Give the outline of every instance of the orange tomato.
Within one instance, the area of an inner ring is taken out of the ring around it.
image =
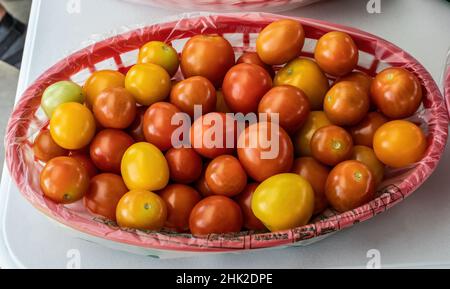
[[[125,87],[125,76],[121,73],[117,71],[109,70],[100,70],[93,73],[88,79],[85,83],[83,87],[83,92],[86,96],[86,100],[89,105],[93,105],[96,97],[102,92],[106,89],[109,88]]]

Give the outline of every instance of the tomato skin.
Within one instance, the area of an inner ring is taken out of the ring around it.
[[[159,41],[150,41],[140,48],[138,58],[138,63],[152,63],[160,66],[166,70],[172,78],[178,70],[179,66],[179,61],[177,51],[171,46],[163,42]]]
[[[256,41],[256,49],[259,56],[263,62],[272,65],[278,65],[283,64],[299,56],[303,47],[305,39],[305,34],[302,25],[297,21],[289,19],[284,19],[273,22],[264,28],[260,33]]]
[[[387,68],[378,74],[375,78],[371,86],[371,95],[373,101],[383,114],[392,119],[399,119],[406,118],[414,114],[420,106],[422,99],[422,89],[419,81],[415,75],[403,68]]]
[[[77,154],[70,154],[70,157],[80,162],[86,170],[90,179],[91,179],[97,175],[98,173],[98,169],[88,155],[79,153]]]
[[[130,136],[124,132],[120,130],[109,129],[105,129],[98,133],[92,142],[90,146],[90,156],[96,167],[98,167],[101,171],[115,173],[120,174],[121,168],[121,161],[123,156],[125,152],[130,146],[134,144],[134,140]]]
[[[194,149],[190,148],[171,148],[165,155],[169,168],[170,172],[170,176],[171,180],[177,183],[184,184],[188,184],[194,182],[199,179],[202,173],[202,167],[203,165],[201,157],[196,153]]]
[[[214,194],[209,187],[206,181],[205,172],[206,174],[206,169],[209,164],[209,162],[206,162],[204,166],[200,178],[195,182],[195,186],[196,190],[200,193],[203,198],[205,198],[209,196],[213,196]]]
[[[171,92],[170,98],[170,102],[180,109],[182,111],[188,114],[192,117],[194,117],[194,105],[201,105],[202,109],[202,114],[206,114],[214,111],[217,102],[216,91],[213,85],[207,78],[200,76],[194,76],[181,81],[176,84],[173,88]]]
[[[326,195],[332,207],[339,212],[345,212],[356,208],[370,201],[374,198],[375,188],[375,183],[372,174],[367,166],[358,161],[351,160],[340,163],[332,170],[329,175],[326,182]]]
[[[347,81],[353,82],[359,85],[360,85],[369,95],[371,86],[373,79],[374,78],[365,73],[360,71],[354,71],[344,76],[337,79],[335,83],[336,84],[340,82]]]
[[[128,190],[123,180],[119,175],[108,173],[104,173],[93,177],[90,181],[89,189],[84,198],[84,205],[91,212],[114,221],[116,220],[116,211],[117,205],[122,197],[128,192]]]
[[[306,157],[302,158],[295,159],[292,172],[299,175],[307,180],[311,185],[313,189],[314,193],[314,208],[313,215],[319,214],[325,210],[328,206],[328,202],[325,195],[325,184],[330,171],[329,168],[319,162],[311,157]]]
[[[394,168],[400,168],[408,166],[419,161],[423,156],[427,147],[427,140],[422,130],[418,126],[411,122],[403,120],[396,120],[385,123],[375,133],[373,146],[376,155],[379,160],[385,164]]]
[[[198,236],[212,234],[219,234],[240,232],[243,224],[243,218],[241,210],[238,204],[228,197],[222,196],[210,196],[200,201],[193,209],[190,215],[189,222],[189,227],[191,232],[194,236]]]
[[[316,45],[314,56],[318,64],[325,72],[334,76],[343,76],[351,72],[357,66],[359,57],[358,48],[351,37],[351,36],[343,32],[333,31],[322,36],[318,41]]]
[[[384,166],[377,158],[373,149],[365,146],[358,145],[353,147],[352,159],[359,161],[367,166],[371,172],[376,186],[382,182],[384,175]]]
[[[349,130],[353,138],[354,144],[363,146],[372,147],[373,145],[373,140],[375,133],[379,127],[389,121],[385,116],[378,112],[369,112],[366,116],[360,123],[355,126],[351,127]]]
[[[75,83],[71,81],[60,81],[51,85],[46,88],[42,95],[41,102],[41,106],[45,113],[49,119],[51,118],[55,109],[62,103],[75,102],[82,104],[85,99],[85,97],[80,86]]]
[[[176,114],[181,112],[177,107],[172,104],[164,102],[159,102],[150,106],[147,110],[144,116],[143,125],[143,130],[146,141],[151,143],[158,147],[160,150],[165,151],[172,147],[172,133],[180,126],[171,124],[171,120]]]
[[[218,157],[211,161],[207,167],[205,174],[206,182],[208,186],[214,194],[218,195],[222,195],[230,197],[236,196],[243,191],[247,183],[247,177],[246,173],[244,169],[240,163],[235,157],[228,155],[223,155]]]
[[[194,189],[188,186],[179,184],[173,184],[168,186],[160,192],[160,196],[165,202],[167,206],[168,215],[167,219],[165,223],[165,227],[173,229],[180,233],[185,232],[189,230],[189,218],[192,210],[198,202],[200,202],[201,198],[198,192]]]
[[[132,190],[122,196],[117,206],[116,215],[117,222],[120,227],[132,228],[142,230],[152,230],[156,231],[161,229],[166,221],[167,217],[167,206],[160,196],[152,192],[144,190]]]
[[[56,157],[48,162],[40,174],[40,186],[45,196],[56,203],[67,204],[76,202],[82,198],[88,189],[89,185],[89,177],[86,170],[79,161],[69,157]]]
[[[244,114],[252,112],[256,112],[258,108],[258,104],[262,98],[272,87],[272,80],[266,69],[254,64],[242,63],[234,66],[228,71],[223,82],[222,90],[223,92],[225,101],[229,108],[234,112],[240,112]]]
[[[56,157],[63,156],[68,156],[68,151],[57,144],[52,138],[49,130],[41,130],[33,143],[33,151],[36,158],[41,161],[46,162]]]
[[[261,231],[266,230],[266,228],[262,222],[255,216],[251,208],[251,204],[253,195],[255,191],[259,184],[257,183],[251,183],[246,186],[243,192],[236,196],[235,199],[241,208],[242,213],[244,221],[243,225],[246,229],[250,230]]]
[[[134,120],[136,115],[136,103],[132,95],[125,90],[125,88],[117,87],[119,88],[106,89],[96,97],[93,106],[93,112],[96,119],[102,127],[107,128],[123,129],[128,127]]]
[[[305,123],[301,129],[296,133],[293,139],[294,144],[295,148],[295,152],[297,156],[312,156],[310,145],[310,142],[315,132],[320,128],[332,124],[323,111],[312,111],[309,115]]]
[[[352,153],[353,147],[353,141],[350,134],[344,129],[340,127],[334,125],[330,125],[321,128],[316,131],[313,136],[311,140],[311,151],[314,158],[325,164],[330,166],[334,166],[343,161],[350,159]]]
[[[183,49],[181,56],[181,69],[184,76],[186,78],[193,76],[202,76],[210,80],[216,87],[220,86],[226,73],[235,63],[235,58],[234,51],[230,43],[223,37],[216,35],[196,35],[189,39]]]
[[[279,113],[279,125],[283,128],[290,134],[294,133],[300,129],[306,121],[310,111],[310,105],[307,96],[299,89],[292,86],[284,85],[275,87],[265,94],[258,106],[258,113],[266,113],[269,121],[271,120],[270,113]]]
[[[313,60],[305,58],[297,58],[286,64],[276,75],[274,81],[274,86],[285,85],[292,85],[302,90],[307,95],[311,105],[311,109],[316,110],[322,110],[323,106],[323,102],[325,95],[329,89],[329,81],[318,65]]]
[[[354,82],[347,81],[343,81],[334,85],[328,92],[324,104],[324,110],[329,120],[336,125],[344,126],[355,125],[361,121],[366,115],[370,107],[370,101],[369,96],[365,90],[359,85]]]
[[[86,96],[86,101],[89,105],[93,105],[97,96],[106,89],[111,88],[121,87],[125,87],[125,76],[121,73],[117,71],[109,70],[100,70],[94,72],[88,79],[85,83],[83,87],[83,92]]]
[[[143,122],[145,113],[148,108],[149,107],[143,106],[139,106],[138,108],[137,106],[136,114],[135,118],[131,124],[127,129],[127,133],[137,142],[141,142],[145,141],[145,138],[143,130]]]
[[[290,229],[301,226],[306,225],[312,216],[314,207],[314,193],[310,184],[302,177],[297,174],[287,173],[273,176],[260,184],[257,188],[253,195],[252,202],[252,210],[257,218],[272,232],[282,230]]]
[[[233,112],[231,110],[226,103],[223,95],[222,91],[218,90],[217,92],[216,90],[216,96],[217,100],[216,107],[216,112],[229,113]]]
[[[269,65],[263,62],[260,58],[256,52],[246,52],[240,56],[237,61],[236,64],[244,63],[253,64],[257,65],[263,68],[268,72],[272,79],[274,77],[275,73],[271,65]]]
[[[260,122],[249,126],[239,137],[238,142],[238,154],[239,160],[249,176],[256,181],[261,182],[274,175],[290,171],[294,158],[293,145],[289,136],[283,129],[274,123]],[[264,141],[263,136],[272,136],[266,140],[270,142],[278,140],[278,144],[265,149],[263,145]],[[279,149],[276,151],[276,146]],[[267,153],[267,156],[262,155]]]

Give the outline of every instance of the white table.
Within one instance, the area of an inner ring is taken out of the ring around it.
[[[65,268],[74,257],[79,259],[82,268],[106,267],[111,268],[248,268],[365,267],[371,259],[367,257],[369,249],[379,250],[381,267],[450,267],[450,179],[447,174],[450,161],[450,150],[447,150],[438,169],[424,185],[408,199],[392,209],[377,217],[334,235],[323,241],[307,247],[265,251],[240,254],[205,256],[176,260],[158,260],[112,250],[72,237],[68,232],[52,223],[40,214],[22,197],[10,178],[7,169],[3,170],[0,199],[0,267],[10,267],[45,268],[50,267]],[[439,84],[447,50],[450,45],[450,4],[445,1],[398,0],[394,1],[381,0],[382,14],[367,14],[365,0],[334,0],[291,11],[285,14],[321,19],[357,27],[390,40],[411,53],[427,68]],[[69,53],[83,46],[92,34],[104,34],[127,25],[145,23],[176,12],[134,5],[115,0],[81,1],[80,13],[68,14],[66,7],[68,1],[54,0],[34,0],[24,58],[18,89],[18,97],[31,82],[47,68]]]

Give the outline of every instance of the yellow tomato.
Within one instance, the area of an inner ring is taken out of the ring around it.
[[[127,187],[131,190],[139,189],[152,191],[164,189],[168,183],[169,179],[169,168],[166,160],[162,152],[155,146],[149,143],[141,142],[132,145],[127,149],[122,158],[121,167],[122,176]]]
[[[53,113],[50,123],[50,132],[53,139],[59,146],[65,149],[74,150],[80,149],[88,145],[91,141],[95,134],[96,126],[94,117],[92,113],[88,108],[81,104],[73,102],[70,102],[59,105]]]
[[[307,224],[312,216],[314,208],[314,192],[309,182],[305,179],[297,174],[286,173],[273,176],[261,183],[256,189],[252,198],[252,210],[256,217],[263,222],[266,227],[271,231],[276,231],[290,229]]]
[[[116,209],[116,216],[117,222],[120,227],[124,227],[145,230],[158,230],[162,228],[167,218],[167,206],[161,197],[152,192],[144,190],[132,190],[124,195],[119,202]]]
[[[333,124],[329,120],[326,115],[323,111],[312,111],[309,115],[307,120],[303,127],[298,131],[293,140],[296,154],[298,156],[312,156],[310,146],[310,142],[314,134],[318,129],[328,125]]]
[[[366,146],[356,145],[358,146],[354,146],[353,151],[352,159],[359,161],[366,165],[370,170],[374,176],[375,184],[377,185],[381,183],[383,179],[384,175],[384,166],[376,156],[373,150]]]
[[[137,64],[132,67],[127,74],[125,80],[125,87],[134,97],[139,104],[148,106],[152,104],[163,100],[168,97],[171,87],[170,75],[161,66],[154,64],[148,63],[146,64]]]
[[[117,71],[109,70],[100,70],[93,73],[88,79],[85,83],[83,87],[83,92],[86,97],[86,102],[87,100],[88,105],[93,105],[96,97],[102,92],[106,89],[111,88],[124,87],[125,83],[125,76],[121,73]]]
[[[151,63],[156,64],[160,66],[166,70],[170,75],[170,76],[174,76],[178,70],[179,66],[179,60],[177,52],[173,47],[163,42],[159,41],[151,41],[140,48],[138,59],[138,63]]]
[[[276,75],[274,81],[274,86],[283,85],[292,85],[302,90],[308,97],[310,101],[311,109],[316,110],[321,110],[323,107],[323,102],[325,95],[329,89],[329,83],[327,78],[320,68],[313,60],[305,58],[298,58],[286,64]]]

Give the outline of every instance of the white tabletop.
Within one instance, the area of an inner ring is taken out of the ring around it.
[[[203,256],[174,260],[158,260],[113,250],[76,238],[38,213],[21,195],[4,167],[0,195],[0,267],[55,268],[64,268],[73,263],[74,257],[79,260],[82,268],[106,267],[111,268],[249,268],[366,267],[379,252],[381,267],[450,267],[450,182],[447,165],[450,161],[450,150],[447,150],[437,170],[424,185],[409,198],[390,210],[370,220],[338,233],[325,240],[307,247],[274,250],[237,254]],[[75,1],[45,0],[34,0],[18,91],[19,96],[29,84],[47,68],[69,53],[85,45],[92,35],[110,35],[110,30],[123,31],[124,26],[151,22],[160,17],[170,15],[178,12],[128,4],[118,0]],[[332,0],[291,11],[284,14],[320,19],[357,27],[392,41],[416,57],[429,71],[440,85],[447,50],[450,46],[450,4],[444,0],[434,1],[409,0],[381,1],[382,14],[369,14],[366,9],[367,0]],[[77,2],[81,4],[79,14],[76,8],[67,10],[67,3]]]

